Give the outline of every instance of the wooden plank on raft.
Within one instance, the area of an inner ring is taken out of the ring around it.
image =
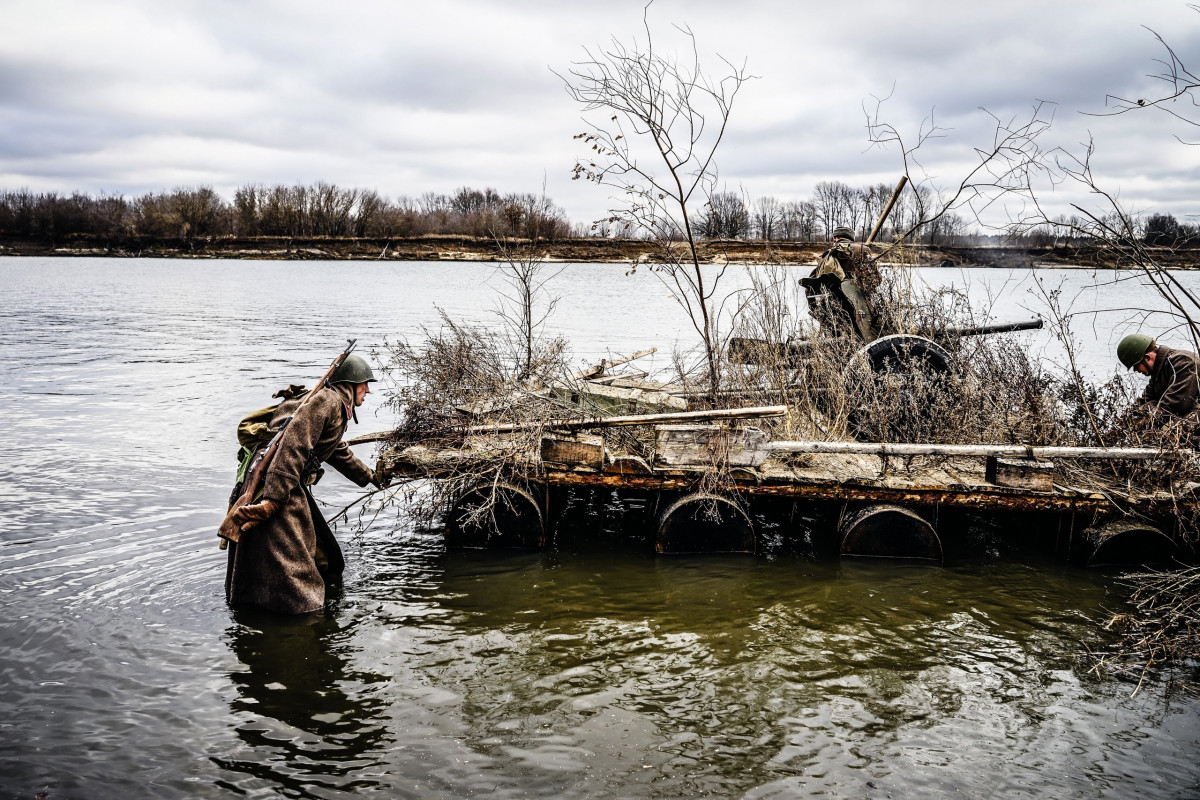
[[[625,386],[627,388],[650,388],[653,390],[661,390],[664,385],[658,384],[651,386],[632,384],[649,384],[654,382],[640,380],[647,377],[648,373],[644,371],[632,371],[625,373],[607,375],[588,379],[591,382],[609,385]]]
[[[708,425],[664,425],[656,428],[655,464],[666,466],[717,465],[758,467],[767,455],[762,446],[767,440],[767,435],[757,428],[747,427],[732,429],[726,426],[712,424]]]
[[[586,379],[601,376],[607,369],[634,361],[657,352],[657,347],[651,347],[629,355],[610,360],[604,359],[597,365],[591,366],[579,371],[574,374],[573,379]]]
[[[686,411],[688,406],[687,400],[659,391],[613,386],[590,381],[561,383],[554,388],[572,403],[611,413],[643,413],[648,412]]]
[[[988,482],[1001,486],[1039,491],[1052,491],[1054,479],[1054,462],[1033,459],[996,456],[988,456],[986,460],[985,475]]]
[[[523,387],[519,387],[503,395],[486,398],[470,404],[456,406],[457,411],[472,416],[485,416],[512,407],[525,398],[532,397],[549,397],[552,393],[552,389],[548,387],[530,385]]]
[[[560,434],[543,436],[541,442],[541,458],[544,463],[571,467],[580,466],[598,470],[603,469],[605,464],[605,452],[603,438],[599,436],[583,434]]]

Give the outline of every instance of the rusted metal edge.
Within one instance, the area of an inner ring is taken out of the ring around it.
[[[1119,503],[1108,498],[1090,495],[1071,496],[993,491],[978,491],[950,488],[910,488],[854,485],[846,483],[810,484],[788,483],[755,483],[735,481],[736,491],[745,495],[833,501],[889,502],[900,504],[937,505],[996,510],[1055,512],[1081,512],[1110,510],[1133,507],[1150,512],[1184,506],[1200,506],[1200,501],[1140,498],[1125,498]],[[647,475],[609,474],[578,471],[548,471],[541,479],[555,486],[603,486],[647,490],[691,490],[698,482],[698,473],[682,473]]]
[[[1080,512],[1137,510],[1144,513],[1167,513],[1180,508],[1200,509],[1200,497],[1182,498],[1161,495],[1111,498],[1100,493],[1042,492],[1001,487],[952,485],[932,487],[871,485],[830,480],[800,481],[754,480],[738,477],[734,479],[735,491],[743,495],[840,502],[886,502],[900,504],[935,505],[1001,511],[1032,512]],[[653,491],[687,491],[696,488],[705,471],[684,469],[656,470],[651,474],[600,471],[581,467],[565,469],[530,463],[510,466],[509,473],[512,478],[554,486],[591,486]],[[389,473],[416,478],[440,479],[453,476],[454,471],[395,462],[389,466]]]
[[[900,457],[934,456],[953,457],[989,456],[1046,459],[1173,460],[1196,456],[1197,452],[1189,449],[1167,450],[1156,448],[1121,448],[1011,445],[993,444],[977,445],[878,443],[812,441],[780,441],[764,443],[763,448],[772,453],[821,454],[855,454]]]

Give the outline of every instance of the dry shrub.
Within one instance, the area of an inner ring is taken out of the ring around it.
[[[384,343],[382,350],[387,402],[401,421],[386,444],[395,451],[416,444],[428,449],[429,464],[445,477],[430,484],[430,492],[391,493],[419,523],[432,524],[462,493],[476,488],[501,485],[513,472],[524,473],[539,466],[535,458],[543,432],[541,424],[564,414],[561,403],[545,388],[566,372],[567,345],[561,338],[539,339],[530,350],[516,345],[500,331],[458,324],[442,311],[440,329],[422,329],[423,339],[418,345],[405,340]],[[469,427],[481,422],[515,424],[522,429],[504,434],[471,434]],[[493,512],[486,502],[473,510],[476,519]],[[457,457],[438,460],[438,452],[453,449]]]
[[[401,421],[392,438],[394,444],[416,443],[447,447],[463,444],[466,419],[472,414],[488,417],[491,421],[520,423],[546,419],[554,410],[554,402],[539,391],[564,373],[568,350],[566,342],[559,338],[538,342],[528,370],[520,353],[514,352],[506,337],[492,330],[458,324],[442,311],[442,326],[436,330],[422,329],[423,340],[415,345],[406,340],[384,343],[384,373],[389,382],[387,403]]]
[[[1164,667],[1175,670],[1184,676],[1177,681],[1184,689],[1200,695],[1200,684],[1197,680],[1197,660],[1200,655],[1200,566],[1177,571],[1154,571],[1126,576],[1125,582],[1130,589],[1131,612],[1113,615],[1104,627],[1119,634],[1118,640],[1104,651],[1090,653],[1093,671],[1098,675],[1111,674],[1137,679],[1139,683],[1151,669]]]

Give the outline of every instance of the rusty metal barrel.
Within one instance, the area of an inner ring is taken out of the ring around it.
[[[698,553],[753,553],[755,549],[754,529],[750,518],[742,507],[728,498],[702,493],[693,493],[679,498],[667,505],[656,517],[656,552],[667,554]]]
[[[544,522],[541,509],[531,493],[523,487],[507,484],[484,484],[467,490],[455,500],[446,519],[445,537],[447,546],[461,548],[510,548],[533,549],[544,545]]]
[[[1086,530],[1084,536],[1087,565],[1092,567],[1121,566],[1162,565],[1172,563],[1178,555],[1176,546],[1169,536],[1151,523],[1128,519],[1110,521]]]
[[[941,562],[943,558],[942,544],[932,525],[918,514],[904,507],[888,504],[870,504],[848,511],[839,522],[840,553],[844,556],[909,559]]]

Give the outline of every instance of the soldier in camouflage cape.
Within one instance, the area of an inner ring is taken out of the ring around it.
[[[853,233],[848,227],[838,227],[832,233],[833,246],[823,253],[810,276],[802,280],[814,316],[828,332],[835,334],[847,326],[866,343],[878,338],[878,321],[869,299],[881,282],[879,272],[865,257],[863,246],[853,243]]]

